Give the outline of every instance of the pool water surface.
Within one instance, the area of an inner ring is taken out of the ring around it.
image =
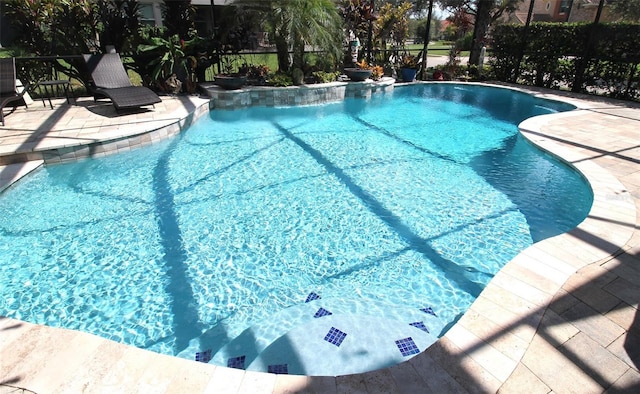
[[[381,368],[408,359],[431,344],[464,313],[495,273],[518,253],[535,242],[570,230],[584,219],[592,203],[592,192],[581,174],[530,145],[518,133],[517,124],[528,117],[572,109],[568,105],[498,88],[440,84],[397,87],[392,95],[316,106],[213,111],[179,136],[140,150],[71,164],[44,167],[0,195],[0,314],[23,320],[84,331],[153,351],[244,369],[313,375],[337,375]]]

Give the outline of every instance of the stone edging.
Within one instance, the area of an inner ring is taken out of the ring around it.
[[[235,90],[223,90],[213,83],[209,83],[200,85],[212,99],[211,104],[211,109],[234,109],[258,105],[270,107],[279,106],[291,106],[310,105],[331,102],[341,101],[347,98],[369,98],[373,95],[393,92],[395,80],[391,78],[384,78],[376,82],[369,80],[361,82],[334,82],[322,84],[284,87],[265,87],[253,86]]]

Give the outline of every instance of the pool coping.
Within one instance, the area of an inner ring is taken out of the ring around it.
[[[534,244],[514,258],[493,278],[468,311],[437,343],[417,356],[397,366],[378,371],[338,377],[315,377],[280,375],[230,369],[162,355],[116,343],[85,333],[33,324],[6,318],[0,319],[0,329],[3,334],[0,343],[0,354],[10,365],[0,364],[2,376],[20,376],[17,386],[36,391],[49,391],[55,382],[58,388],[103,387],[106,382],[130,392],[154,384],[158,391],[190,387],[197,391],[223,389],[227,391],[278,392],[319,386],[330,392],[345,388],[356,388],[367,393],[372,382],[393,391],[413,387],[451,387],[469,391],[496,392],[514,373],[533,338],[547,308],[569,277],[583,267],[620,253],[633,234],[636,222],[636,210],[633,196],[616,177],[580,152],[562,145],[541,131],[554,119],[586,116],[593,105],[581,98],[559,96],[554,92],[536,92],[532,95],[578,104],[579,109],[566,113],[539,116],[523,121],[518,127],[525,138],[577,168],[588,180],[594,191],[594,202],[587,218],[572,231]],[[470,386],[447,357],[453,354],[462,357],[463,371],[472,376],[475,388]],[[426,381],[422,375],[435,372],[439,377],[435,383]],[[488,331],[477,324],[479,320],[493,328]],[[597,239],[585,237],[585,233],[597,235]],[[514,88],[531,94],[531,89]],[[106,352],[109,362],[100,360]],[[30,363],[20,362],[28,357]],[[65,364],[55,361],[65,359]]]
[[[608,171],[590,161],[588,156],[559,144],[542,132],[542,128],[552,121],[562,118],[579,117],[589,113],[592,105],[579,99],[528,90],[520,87],[511,89],[531,94],[536,97],[567,102],[576,106],[575,110],[561,113],[537,116],[521,122],[518,127],[522,135],[530,142],[575,168],[587,179],[594,192],[593,204],[586,218],[575,228],[568,232],[536,243],[521,252],[498,272],[465,314],[443,337],[448,346],[461,349],[474,349],[463,352],[481,367],[481,391],[496,392],[514,372],[527,349],[522,344],[532,342],[546,310],[570,276],[589,265],[623,252],[623,246],[632,238],[636,222],[636,207],[632,195],[622,183]],[[475,321],[470,316],[487,316],[487,311],[493,308],[502,312],[491,316],[490,321],[501,329],[514,331],[513,335],[500,335],[495,332],[484,338]],[[522,319],[523,314],[528,318]]]

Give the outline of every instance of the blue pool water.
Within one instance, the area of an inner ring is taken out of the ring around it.
[[[178,137],[134,152],[41,169],[0,195],[0,314],[32,322],[75,329],[157,352],[234,367],[281,373],[332,375],[375,369],[400,362],[431,345],[468,307],[502,265],[536,241],[568,231],[584,219],[593,201],[588,183],[572,169],[531,146],[518,133],[517,124],[530,116],[572,109],[567,105],[497,88],[438,84],[398,87],[391,96],[316,106],[212,111],[209,117],[198,121]]]

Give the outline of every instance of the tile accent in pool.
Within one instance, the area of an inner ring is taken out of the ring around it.
[[[228,367],[231,368],[241,369],[245,369],[245,361],[246,355],[241,355],[243,356],[229,358],[227,364]]]
[[[268,371],[269,373],[278,374],[288,374],[288,364],[276,364],[274,365],[268,365]]]
[[[314,314],[314,318],[320,318],[320,317],[332,315],[332,312],[329,311],[323,308],[319,308],[317,312]]]
[[[427,333],[429,333],[429,331],[427,327],[425,326],[424,322],[420,321],[418,322],[410,323],[411,326],[415,327],[424,331]]]
[[[195,361],[204,362],[204,363],[208,363],[211,359],[212,350],[210,349],[205,350],[207,351],[197,352],[196,351],[195,360]]]
[[[429,307],[425,308],[422,308],[419,310],[426,313],[438,317],[432,308],[433,307]]]
[[[319,295],[313,292],[310,292],[305,301],[305,303],[307,303],[314,300],[322,298]]]
[[[414,354],[418,354],[420,351],[411,337],[410,337],[394,341],[403,356],[409,356]]]
[[[339,347],[345,338],[346,338],[347,334],[334,327],[331,327],[331,328],[327,334],[324,338],[324,340]]]

